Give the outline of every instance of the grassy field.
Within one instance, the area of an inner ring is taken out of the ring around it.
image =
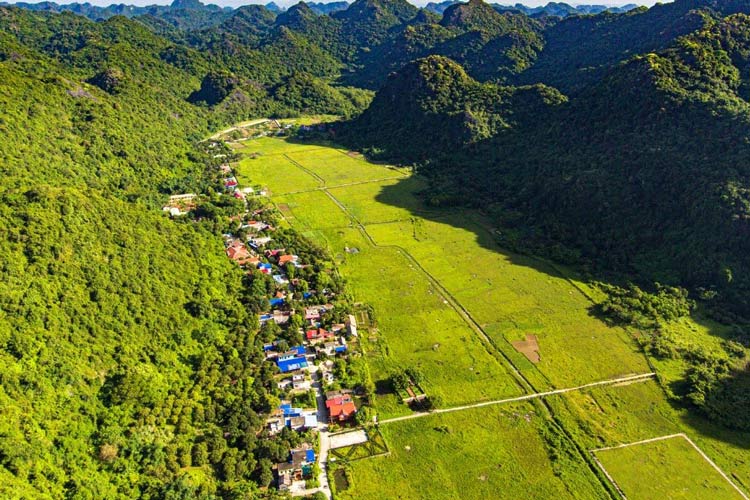
[[[623,330],[610,327],[590,314],[591,302],[568,281],[542,262],[504,252],[498,248],[481,227],[470,222],[468,217],[451,216],[443,222],[421,219],[416,219],[389,224],[370,225],[366,228],[378,244],[402,246],[463,305],[493,339],[513,357],[539,390],[551,387],[566,387],[628,374],[650,371],[643,356]],[[535,334],[539,341],[541,360],[535,366],[516,353],[508,342],[524,339],[526,334]]]
[[[567,271],[538,260],[506,252],[495,244],[490,229],[478,213],[428,210],[414,194],[424,187],[421,179],[361,159],[336,148],[265,138],[244,143],[240,151],[257,157],[243,159],[236,168],[242,183],[266,185],[290,224],[332,250],[356,300],[373,305],[376,330],[360,337],[378,392],[375,403],[381,419],[411,412],[386,389],[388,377],[396,370],[415,366],[424,373],[426,394],[442,398],[444,407],[520,395],[520,388],[497,349],[501,350],[538,390],[571,386],[652,370],[626,331],[606,325],[590,312],[600,293],[577,280]],[[580,452],[684,431],[745,489],[750,485],[750,433],[741,435],[713,427],[691,413],[671,405],[656,382],[593,389],[546,398],[557,420],[580,448],[571,451],[559,431],[537,413],[526,419],[534,404],[476,409],[384,425],[383,434],[393,454],[350,464],[353,486],[336,498],[380,498],[386,490],[401,498],[568,497],[595,498],[609,495],[585,463]],[[534,365],[510,345],[531,332],[538,337],[541,360]],[[718,326],[690,322],[672,325],[676,334],[693,333],[696,342],[703,342]],[[489,346],[451,305],[451,296],[482,328],[493,341]],[[710,479],[714,470],[691,455],[676,454],[676,467],[687,460]],[[678,374],[679,367],[666,367]]]
[[[324,191],[317,190],[302,193],[274,196],[273,200],[291,224],[301,231],[307,231],[331,228],[344,228],[351,225],[351,219],[343,212],[339,208]]]
[[[614,449],[597,451],[596,456],[628,498],[635,500],[650,500],[656,498],[683,499],[741,500],[742,496],[715,470],[708,464],[695,448],[682,436],[668,439]]]
[[[619,445],[671,434],[686,433],[726,473],[734,478],[737,483],[747,491],[750,484],[750,432],[731,431],[711,423],[684,408],[675,407],[664,396],[664,392],[656,381],[643,383],[604,387],[552,397],[547,399],[561,423],[586,450]]]
[[[358,184],[330,189],[330,193],[360,222],[378,245],[401,247],[417,260],[475,319],[539,390],[580,384],[627,374],[651,371],[635,344],[622,329],[610,327],[590,314],[591,302],[570,282],[545,263],[508,253],[498,248],[475,214],[426,212],[414,193],[423,187],[419,179],[406,178]],[[268,186],[274,194],[312,188],[324,182],[329,186],[399,176],[399,172],[352,157],[340,150],[290,143],[277,139],[264,138],[247,144],[248,151],[261,151],[260,158],[277,157],[293,159],[297,164],[285,163],[282,168],[275,168],[275,162],[252,170],[244,166],[260,160],[243,160],[239,169],[243,176]],[[274,197],[275,201],[290,208],[300,228],[308,232],[334,227],[346,227],[348,216],[319,192]],[[523,340],[526,334],[536,334],[539,340],[541,361],[534,366],[512,348],[509,342]],[[283,144],[289,144],[289,153],[284,153]],[[317,181],[305,169],[321,177]],[[429,214],[429,218],[419,217],[416,213]]]
[[[550,460],[549,442],[543,437],[550,433],[549,424],[532,403],[499,408],[493,407],[438,415],[385,425],[381,429],[392,455],[353,462],[349,465],[354,484],[346,492],[337,492],[336,499],[378,499],[386,497],[404,499],[559,498],[607,498],[606,493],[583,462],[570,459],[564,442],[556,442],[557,460]]]
[[[502,398],[520,394],[520,390],[502,364],[487,351],[483,343],[444,300],[423,274],[395,249],[382,249],[371,246],[357,229],[340,229],[319,231],[339,260],[341,272],[348,280],[353,294],[357,299],[374,307],[378,331],[371,339],[363,338],[374,380],[381,386],[395,370],[411,367],[417,367],[425,376],[424,388],[428,395],[439,395],[446,405],[452,406],[477,401]],[[382,418],[407,411],[403,405],[396,405],[393,395],[380,394],[378,408]],[[344,252],[345,247],[356,248],[359,253],[349,254]]]
[[[332,148],[321,148],[316,150],[304,151],[290,151],[287,156],[305,168],[324,180],[327,185],[331,186],[350,183],[376,180],[397,177],[404,177],[405,173],[401,170],[372,164],[351,156],[344,150]]]

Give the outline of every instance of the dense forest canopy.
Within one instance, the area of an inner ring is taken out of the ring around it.
[[[351,4],[297,4],[284,12],[272,5],[226,9],[184,0],[163,7],[21,5],[0,7],[0,253],[0,496],[125,498],[272,497],[270,467],[303,438],[292,431],[275,440],[257,439],[263,415],[279,401],[260,347],[277,336],[297,334],[260,328],[256,314],[266,306],[272,283],[257,273],[249,276],[227,261],[220,238],[238,205],[221,191],[217,153],[201,141],[212,132],[244,119],[326,113],[345,118],[333,127],[336,139],[375,157],[412,165],[430,182],[423,196],[433,206],[479,206],[502,231],[501,244],[576,266],[594,278],[639,282],[612,289],[600,312],[612,321],[653,330],[645,348],[659,356],[684,358],[692,366],[683,399],[728,427],[748,428],[747,368],[739,364],[750,321],[750,4],[742,0],[686,0],[623,12],[552,4],[540,10],[498,8],[478,0],[437,4],[422,10],[403,0],[357,0]],[[658,323],[689,314],[698,306],[736,327],[737,335],[721,355],[679,351],[658,330]],[[277,236],[315,265],[308,277],[348,296],[326,253],[298,234],[281,232]],[[206,194],[198,219],[183,223],[167,219],[159,209],[168,195],[187,191]]]

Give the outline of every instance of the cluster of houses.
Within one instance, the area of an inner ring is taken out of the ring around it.
[[[343,323],[330,324],[325,317],[333,308],[333,304],[320,304],[304,307],[304,325],[301,331],[303,341],[300,345],[288,346],[284,340],[267,343],[263,347],[266,360],[278,366],[277,386],[293,400],[298,395],[310,394],[313,387],[312,373],[317,371],[321,382],[321,389],[335,382],[332,357],[347,355],[350,341],[357,336],[357,323],[354,315],[348,315]],[[239,224],[237,234],[224,234],[226,256],[245,270],[252,269],[271,276],[276,284],[276,290],[269,300],[271,311],[259,314],[260,323],[272,322],[285,327],[296,312],[289,307],[288,296],[298,284],[298,280],[289,278],[287,272],[290,266],[297,268],[307,267],[298,256],[272,245],[275,227],[262,219],[263,209],[250,213],[247,209],[244,214],[232,218]],[[297,407],[289,400],[282,400],[280,405],[266,419],[266,428],[269,436],[273,436],[285,429],[301,432],[318,429],[318,409]],[[310,478],[316,460],[314,448],[307,442],[298,448],[290,449],[287,461],[275,465],[279,490],[289,490],[294,482]],[[354,416],[358,410],[350,390],[326,392],[324,400],[330,423],[343,424]],[[183,215],[195,208],[197,194],[172,195],[164,209],[173,216]],[[252,188],[241,189],[229,165],[220,166],[226,193],[244,201],[247,195],[257,194]],[[303,298],[308,300],[314,294],[304,291]],[[324,291],[323,296],[330,297]]]

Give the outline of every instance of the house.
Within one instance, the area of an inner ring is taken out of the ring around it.
[[[268,258],[275,257],[280,254],[284,254],[282,253],[286,250],[282,248],[280,249],[270,249],[265,251],[265,256]]]
[[[269,301],[270,305],[273,307],[281,306],[285,303],[285,299],[276,297],[277,298],[271,298]]]
[[[264,230],[270,227],[267,223],[258,221],[248,221],[247,223],[242,225],[241,228],[246,229],[252,230],[256,232]]]
[[[227,190],[231,190],[233,191],[238,185],[237,179],[233,177],[229,177],[225,179],[224,180],[224,185]]]
[[[295,408],[287,401],[279,406],[266,421],[270,434],[279,433],[284,426],[296,431],[310,429],[317,427],[317,411],[314,409],[307,409]]]
[[[320,312],[317,307],[313,307],[309,308],[305,308],[305,319],[308,320],[316,320],[320,319]]]
[[[288,322],[294,311],[285,311],[273,310],[273,319],[275,323],[280,325],[285,324]]]
[[[317,354],[324,354],[327,356],[334,356],[334,355],[346,352],[347,348],[346,341],[343,337],[340,337],[334,341],[325,342],[325,343],[321,345],[317,345],[315,349]]]
[[[163,206],[163,211],[168,212],[172,217],[176,217],[182,215],[187,212],[183,212],[177,207],[167,206]]]
[[[276,274],[272,276],[274,280],[278,285],[287,285],[289,282],[284,275],[280,274]]]
[[[322,372],[322,379],[325,384],[331,384],[333,383],[335,379],[333,373],[329,371],[324,371],[326,372]]]
[[[282,255],[278,256],[278,264],[279,266],[283,266],[287,264],[287,263],[291,263],[295,264],[299,260],[298,256],[294,255]]]
[[[311,329],[306,331],[306,338],[308,342],[312,345],[314,345],[325,341],[334,338],[334,333],[330,332],[323,328],[319,328],[315,329]]]
[[[352,336],[357,336],[357,324],[355,316],[349,313],[345,321],[347,333]]]
[[[294,390],[304,391],[309,390],[311,386],[311,382],[304,373],[303,373],[293,375],[292,380],[292,386]]]
[[[256,249],[260,248],[268,243],[272,240],[270,237],[252,237],[247,239],[247,241],[250,246]]]
[[[241,199],[244,200],[245,198],[245,194],[238,190],[235,190],[233,194],[233,197],[237,199]]]
[[[290,450],[290,460],[293,465],[300,466],[311,465],[315,463],[316,459],[314,450],[311,445],[307,443],[303,443],[300,447]]]
[[[278,486],[280,490],[289,490],[293,481],[300,481],[306,478],[309,478],[312,473],[312,466],[316,460],[314,449],[308,443],[304,443],[298,448],[290,450],[288,462],[277,464]]]
[[[333,324],[331,327],[331,332],[335,334],[339,332],[340,332],[346,328],[346,325],[342,323],[337,323],[339,324]]]
[[[289,351],[289,352],[281,354],[277,357],[276,362],[279,369],[282,373],[286,373],[302,369],[308,366],[307,360],[303,354],[303,356],[299,356],[296,351]]]
[[[257,265],[257,269],[262,273],[266,274],[270,274],[272,271],[272,265],[267,263],[260,263],[260,261]]]
[[[226,250],[227,256],[232,260],[236,262],[240,265],[246,264],[252,257],[250,253],[243,243],[239,241],[234,241]]]
[[[329,413],[329,420],[332,422],[344,422],[353,416],[357,411],[356,406],[352,398],[350,393],[346,393],[341,391],[336,391],[327,393],[326,407]]]

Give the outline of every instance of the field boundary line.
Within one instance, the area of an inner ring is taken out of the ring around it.
[[[435,414],[447,413],[489,406],[532,400],[560,394],[583,390],[590,388],[609,385],[613,385],[624,382],[640,382],[650,380],[654,378],[657,374],[653,373],[640,374],[594,382],[578,386],[554,390],[523,395],[515,397],[488,401],[447,408],[438,409],[428,412],[422,412],[409,415],[382,420],[379,420],[378,424],[384,424],[424,417]]]
[[[326,181],[312,170],[308,169],[302,165],[297,161],[291,158],[288,154],[284,153],[283,156],[289,161],[303,171],[314,178],[319,182],[319,189],[326,190]]]
[[[720,474],[725,481],[729,483],[736,492],[745,500],[750,500],[747,494],[733,482],[729,476],[685,433],[677,433],[673,434],[612,446],[589,450],[598,465],[617,490],[621,495],[623,499],[627,498],[620,488],[596,456],[596,452],[620,449],[645,444],[677,438],[682,438],[688,442],[714,470]]]

